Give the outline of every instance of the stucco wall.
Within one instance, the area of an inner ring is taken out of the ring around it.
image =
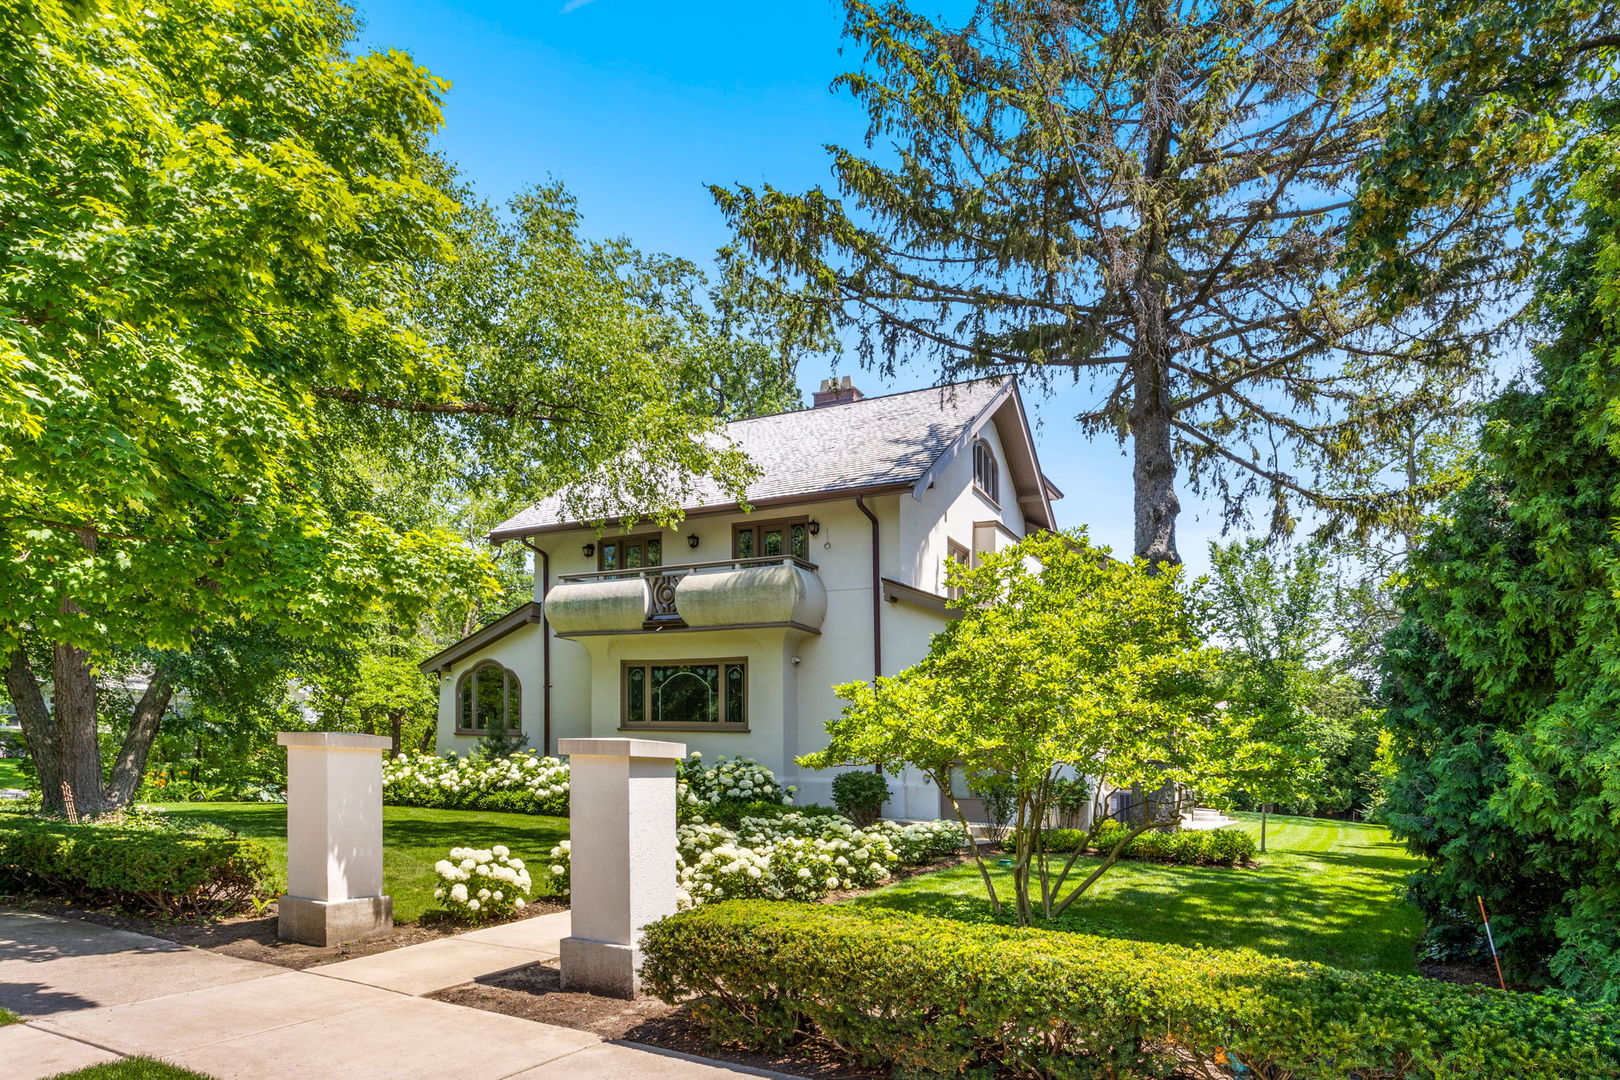
[[[539,751],[542,738],[542,698],[541,625],[529,622],[475,655],[456,664],[439,681],[439,717],[436,738],[436,752],[464,754],[475,748],[481,736],[456,734],[455,729],[456,685],[463,674],[486,659],[493,660],[516,673],[521,685],[521,727],[529,739],[528,746]]]

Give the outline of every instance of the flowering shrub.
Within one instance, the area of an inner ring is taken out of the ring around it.
[[[434,870],[443,883],[433,891],[435,899],[441,900],[453,917],[463,921],[473,922],[509,916],[525,906],[524,896],[530,892],[532,881],[530,873],[522,859],[513,857],[505,846],[495,845],[488,849],[461,847],[450,849],[449,858],[435,863]]]
[[[715,758],[713,765],[705,767],[701,753],[695,751],[678,766],[678,808],[689,817],[694,810],[700,815],[702,810],[727,804],[758,802],[783,805],[791,803],[795,788],[781,786],[772,772],[751,759],[721,755]]]
[[[834,890],[871,887],[885,881],[896,866],[917,864],[961,846],[960,835],[950,823],[941,821],[902,825],[886,821],[861,830],[845,819],[797,812],[742,819],[736,831],[715,823],[684,823],[678,829],[678,904],[682,909],[723,899],[817,900]]]
[[[567,764],[555,757],[542,757],[529,753],[517,753],[504,758],[478,759],[467,757],[422,755],[412,756],[401,755],[383,763],[384,803],[390,805],[450,809],[469,809],[564,816],[568,814],[569,770]]]
[[[865,832],[881,834],[894,849],[903,865],[918,865],[952,853],[963,847],[962,832],[957,824],[943,820],[922,821],[905,824],[881,819],[870,826]]]
[[[557,896],[566,896],[570,894],[571,880],[571,841],[565,840],[552,848],[549,853],[550,861],[544,870],[551,886],[550,893]]]

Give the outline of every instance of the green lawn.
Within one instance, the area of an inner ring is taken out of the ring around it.
[[[23,775],[20,766],[20,759],[12,758],[0,758],[0,788],[10,788],[29,789],[32,785],[28,778]]]
[[[1407,974],[1415,972],[1413,946],[1422,928],[1419,913],[1402,899],[1403,880],[1419,865],[1381,826],[1272,815],[1268,829],[1268,852],[1255,869],[1183,867],[1121,861],[1053,927],[1145,941],[1217,947],[1248,947],[1267,954],[1326,963],[1345,968]],[[989,906],[976,868],[971,864],[899,882],[849,903],[975,920],[989,920]],[[1010,872],[1001,870],[995,883],[999,897],[1011,897]],[[1259,815],[1239,814],[1243,827],[1258,835]]]
[[[184,1069],[151,1058],[133,1057],[55,1075],[47,1080],[212,1080],[207,1075]]]
[[[551,848],[568,836],[568,819],[531,815],[384,807],[384,885],[393,899],[396,922],[414,922],[439,904],[431,897],[436,878],[431,867],[453,847],[505,845],[536,869],[548,861]],[[286,805],[269,803],[176,803],[162,805],[174,817],[216,822],[245,836],[261,839],[284,857]],[[535,873],[537,895],[542,874]]]

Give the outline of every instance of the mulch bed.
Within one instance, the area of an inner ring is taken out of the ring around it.
[[[131,914],[112,909],[85,908],[49,898],[0,896],[0,903],[11,908],[79,920],[156,937],[242,959],[259,961],[297,970],[388,951],[498,924],[493,922],[471,927],[443,920],[396,926],[390,934],[340,946],[318,947],[278,940],[276,908],[272,903],[263,914],[238,915],[211,922],[186,921]],[[535,901],[524,907],[524,918],[565,910],[564,906]]]
[[[733,1047],[711,1047],[705,1032],[692,1020],[685,1006],[671,1006],[651,997],[628,1001],[561,989],[559,969],[553,964],[535,964],[427,995],[433,999],[510,1016],[591,1032],[605,1038],[654,1047],[744,1066],[820,1080],[880,1080],[889,1074],[858,1070],[830,1051],[806,1042],[781,1055]]]

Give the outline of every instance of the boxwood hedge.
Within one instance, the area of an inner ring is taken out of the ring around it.
[[[837,1048],[861,1066],[892,1069],[901,1076],[1008,1076],[1053,1078],[1254,1077],[1258,1080],[1408,1080],[1565,1080],[1620,1077],[1620,1011],[1553,996],[1512,994],[1409,977],[1350,972],[1238,950],[1203,950],[1033,929],[984,926],[898,912],[735,900],[696,908],[649,926],[644,939],[644,980],[665,1001],[691,1001],[694,1016],[716,1040],[775,1050],[805,1035]]]
[[[274,894],[281,878],[280,861],[264,844],[234,836],[218,826],[168,823],[155,815],[128,815],[112,821],[78,824],[0,812],[0,891],[47,895],[82,904],[109,905],[175,916],[210,916],[233,910],[251,897]]]
[[[1121,853],[1121,858],[1174,864],[1235,866],[1254,862],[1259,852],[1253,835],[1238,829],[1222,828],[1213,830],[1182,830],[1174,832],[1147,831],[1132,839]],[[1088,835],[1085,830],[1065,829],[1048,829],[1043,832],[1043,845],[1047,851],[1062,853],[1071,852],[1086,842]],[[1114,822],[1106,822],[1093,839],[1092,849],[1108,851],[1126,829]]]

